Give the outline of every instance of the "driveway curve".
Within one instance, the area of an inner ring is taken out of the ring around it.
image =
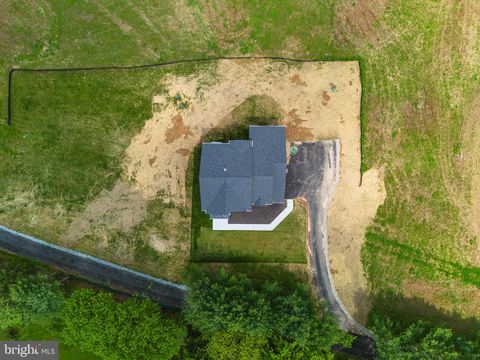
[[[288,165],[286,191],[286,198],[290,199],[297,198],[303,198],[308,203],[309,225],[309,238],[308,247],[309,265],[312,273],[314,290],[318,298],[325,300],[328,308],[335,317],[339,325],[343,330],[366,337],[372,337],[371,332],[352,318],[341,301],[336,291],[330,270],[328,254],[327,223],[327,211],[339,179],[339,166],[340,140],[333,140],[313,142],[304,142],[298,145],[298,153],[292,156]]]

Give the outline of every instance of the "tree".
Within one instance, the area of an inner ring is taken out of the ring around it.
[[[227,331],[229,332],[220,332],[213,335],[207,345],[207,354],[211,359],[222,360],[260,360],[264,358],[264,350],[267,346],[267,340],[261,337],[249,334]]]
[[[387,317],[376,315],[373,319],[373,330],[376,335],[377,359],[382,360],[433,360],[480,359],[480,350],[475,343],[454,335],[450,329],[432,326],[427,323],[420,321],[414,323],[404,328]]]
[[[64,299],[58,282],[51,282],[45,275],[32,275],[26,276],[21,274],[12,279],[7,277],[5,271],[0,271],[0,330],[5,330],[23,325],[34,319],[41,317],[52,317],[61,309]]]
[[[74,292],[66,302],[62,315],[63,328],[62,335],[66,344],[73,345],[85,351],[93,353],[104,359],[115,360],[134,359],[170,359],[179,353],[185,334],[185,329],[172,320],[162,315],[158,306],[148,299],[135,298],[122,302],[115,301],[110,293],[96,292],[86,289],[82,289]]]
[[[272,346],[269,347],[266,352],[264,358],[270,360],[333,360],[336,356],[331,352],[315,352],[314,350],[300,346],[295,342],[290,342],[283,339],[275,339]]]
[[[322,306],[314,301],[307,286],[297,286],[292,289],[288,289],[276,282],[265,282],[258,285],[244,275],[229,275],[221,270],[218,276],[202,278],[194,283],[189,293],[184,313],[186,321],[190,323],[195,330],[199,331],[208,343],[207,348],[211,358],[231,359],[232,354],[241,354],[245,348],[273,359],[290,359],[286,354],[287,350],[305,354],[304,359],[322,359],[330,357],[332,346],[336,344],[350,345],[352,337],[339,329],[330,315],[323,310]]]
[[[22,313],[18,310],[10,305],[5,299],[0,299],[0,330],[6,330],[13,327],[20,326],[23,321]]]
[[[61,310],[64,300],[63,294],[61,290],[59,282],[49,282],[45,275],[36,275],[38,276],[18,277],[8,288],[8,296],[11,306],[15,308],[23,314],[24,322],[35,318],[45,316],[49,316]]]
[[[260,336],[268,337],[273,326],[270,311],[270,305],[265,295],[275,288],[265,286],[263,294],[255,290],[250,279],[242,275],[235,275],[229,276],[222,270],[217,278],[206,277],[194,283],[189,292],[184,313],[186,320],[190,323],[205,336],[209,337],[219,332],[229,331],[251,333]]]

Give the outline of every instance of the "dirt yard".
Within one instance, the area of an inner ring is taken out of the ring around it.
[[[374,217],[377,208],[385,198],[381,169],[373,169],[364,174],[363,182],[360,188],[360,110],[361,88],[358,63],[354,62],[336,62],[293,64],[263,60],[224,60],[217,63],[213,82],[211,71],[200,72],[194,76],[184,77],[167,76],[165,83],[169,92],[153,97],[153,118],[147,121],[144,128],[132,141],[126,152],[125,168],[126,174],[147,200],[161,193],[165,201],[181,206],[187,205],[185,180],[189,156],[192,150],[210,130],[228,125],[231,118],[230,114],[250,97],[258,95],[271,97],[281,111],[282,117],[281,122],[287,126],[287,140],[306,140],[340,138],[342,146],[341,155],[341,179],[329,215],[329,233],[331,266],[337,290],[349,311],[360,321],[364,321],[368,308],[366,281],[363,275],[360,254],[365,229]]]

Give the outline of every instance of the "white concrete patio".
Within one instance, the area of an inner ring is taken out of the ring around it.
[[[267,224],[229,224],[227,219],[213,219],[213,230],[226,230],[249,231],[272,231],[292,212],[294,207],[294,203],[292,199],[286,199],[287,206],[271,223]]]

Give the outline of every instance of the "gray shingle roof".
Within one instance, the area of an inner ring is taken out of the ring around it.
[[[285,126],[250,126],[249,131],[250,140],[232,140],[228,143],[202,143],[202,148],[200,168],[200,181],[201,203],[202,210],[208,213],[211,218],[227,218],[231,212],[251,211],[253,205],[264,205],[283,202],[285,194],[286,162],[286,139]]]

